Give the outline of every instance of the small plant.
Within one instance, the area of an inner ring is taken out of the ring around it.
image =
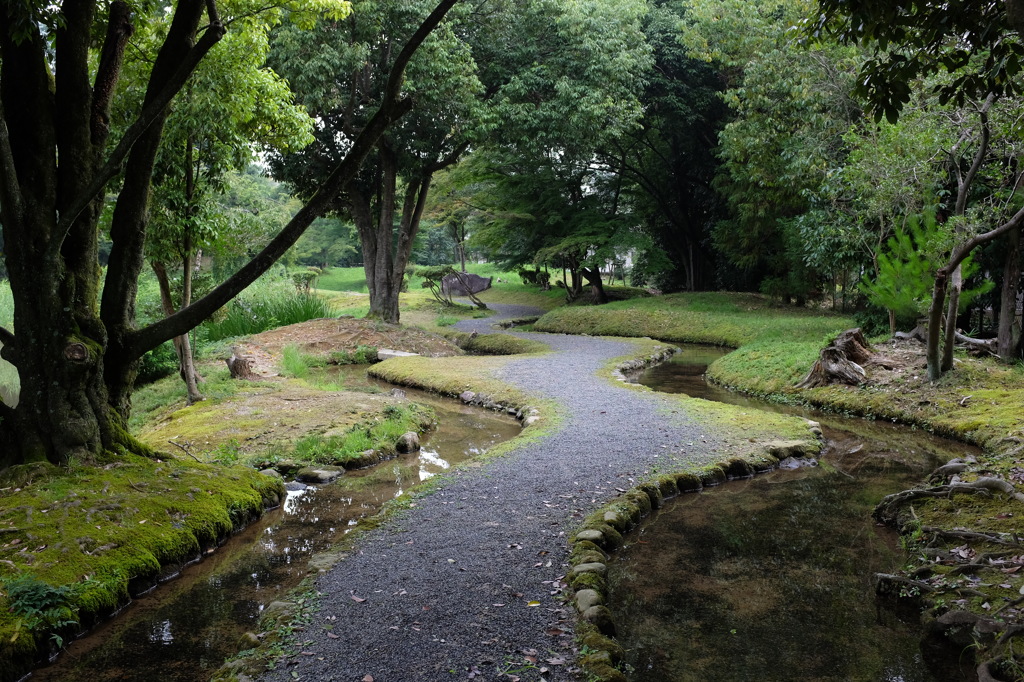
[[[2,582],[7,595],[10,609],[20,620],[18,631],[12,640],[16,639],[22,631],[42,630],[51,631],[51,636],[59,647],[63,646],[63,640],[58,631],[65,628],[78,625],[78,609],[73,603],[74,599],[84,589],[82,584],[54,587],[28,574],[22,574]]]
[[[209,457],[211,461],[222,465],[229,466],[237,464],[243,454],[239,443],[236,439],[232,439],[227,442],[219,445],[210,453]]]
[[[333,351],[329,357],[329,363],[337,365],[354,364],[369,364],[377,361],[377,347],[365,345],[360,344],[353,351]]]
[[[283,348],[281,362],[281,373],[286,376],[303,379],[309,376],[311,366],[316,365],[316,359],[308,355],[301,352],[297,346],[293,345],[289,345]]]
[[[459,320],[458,318],[453,316],[447,315],[439,315],[436,320],[436,325],[440,327],[448,327],[456,324]]]

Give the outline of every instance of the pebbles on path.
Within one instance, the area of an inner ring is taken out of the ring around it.
[[[495,678],[556,681],[573,679],[572,633],[575,616],[572,604],[564,603],[558,586],[567,569],[567,543],[578,522],[590,511],[612,498],[684,441],[701,447],[685,449],[688,459],[714,460],[715,439],[685,417],[659,408],[663,400],[656,394],[630,390],[595,376],[606,360],[629,353],[630,342],[576,336],[528,334],[552,347],[555,353],[513,361],[499,378],[533,393],[559,401],[567,415],[559,431],[481,466],[462,468],[432,494],[416,501],[410,510],[360,539],[356,551],[318,578],[315,588],[322,593],[320,609],[298,640],[303,643],[262,679],[409,682]],[[496,306],[502,319],[538,313],[521,306]],[[458,328],[470,331],[489,331],[493,319],[463,321]]]

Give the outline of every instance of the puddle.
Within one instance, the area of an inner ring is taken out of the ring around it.
[[[120,614],[71,644],[53,665],[35,670],[31,679],[58,682],[67,680],[162,682],[194,682],[208,679],[214,670],[243,647],[239,643],[243,633],[256,630],[260,614],[269,603],[282,598],[307,575],[307,562],[314,554],[329,549],[364,518],[376,514],[382,504],[431,477],[518,434],[520,428],[515,419],[408,390],[409,398],[433,406],[441,423],[437,431],[425,437],[422,451],[349,473],[334,483],[290,494],[284,504],[231,539],[203,561],[183,570],[180,576],[136,600]],[[361,370],[344,369],[346,385],[372,385]]]
[[[883,495],[909,487],[935,466],[971,448],[904,427],[815,413],[804,415],[820,421],[831,444],[818,466],[773,473],[674,499],[627,538],[629,546],[617,553],[609,567],[610,603],[627,656],[626,662],[632,682],[841,680],[931,682],[974,679],[968,655],[961,670],[956,650],[926,648],[914,613],[905,620],[875,601],[873,573],[890,571],[905,561],[896,534],[873,523],[869,513]],[[639,382],[660,390],[790,412],[791,408],[767,405],[708,386],[701,379],[706,364],[725,352],[713,347],[688,348],[673,362],[649,370]]]

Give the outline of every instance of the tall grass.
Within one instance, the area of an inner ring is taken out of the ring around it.
[[[268,283],[257,282],[227,306],[224,318],[204,323],[206,340],[215,341],[227,338],[254,334],[274,328],[334,315],[333,307],[330,302],[314,294],[297,291],[290,282],[280,281]]]
[[[10,406],[16,406],[20,392],[20,380],[16,369],[8,362],[0,360],[0,400]],[[14,309],[13,298],[9,282],[3,280],[0,284],[0,326],[6,327],[9,331],[13,331],[13,319]]]

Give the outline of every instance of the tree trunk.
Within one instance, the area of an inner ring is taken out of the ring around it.
[[[583,276],[591,286],[596,304],[604,304],[608,302],[608,297],[603,285],[601,274],[598,267],[596,266],[590,268],[586,267],[581,268],[581,272]]]
[[[198,389],[198,383],[202,381],[195,367],[189,336],[187,333],[176,337],[172,340],[179,363],[179,374],[186,386],[187,396],[187,403],[191,405],[204,399]],[[162,307],[165,315],[169,316],[177,312],[173,302],[168,275],[165,267],[162,263],[152,262],[151,266],[156,276],[160,293]],[[184,259],[186,277],[190,280],[190,270],[191,258]],[[184,285],[184,294],[190,300],[191,288],[189,282]],[[190,302],[186,300],[181,307],[185,307]]]
[[[1017,315],[1018,300],[1021,274],[1020,259],[1020,227],[1008,232],[1008,246],[1005,258],[998,329],[998,357],[1005,362],[1012,362],[1019,356],[1021,330]]]
[[[860,363],[866,362],[871,355],[870,347],[858,327],[843,332],[821,351],[818,359],[807,374],[795,387],[800,388],[814,388],[836,383],[851,385],[858,385],[866,381],[866,374]]]
[[[310,223],[332,207],[385,130],[413,106],[402,94],[402,74],[412,55],[458,0],[441,0],[403,47],[392,68],[381,104],[363,131],[353,139],[347,156],[329,173],[318,190],[269,244],[239,271],[199,301],[143,329],[135,329],[134,299],[141,270],[151,176],[167,105],[224,30],[212,0],[179,0],[152,72],[142,110],[109,155],[105,148],[110,93],[116,90],[119,62],[108,43],[126,44],[125,29],[113,27],[129,14],[127,4],[116,1],[107,6],[111,26],[99,65],[93,65],[90,55],[97,3],[86,1],[54,5],[61,26],[44,38],[23,3],[0,3],[0,26],[24,25],[27,36],[16,42],[6,27],[0,34],[0,212],[17,334],[0,329],[3,357],[17,367],[22,386],[18,407],[0,406],[0,466],[42,460],[63,464],[72,459],[90,460],[104,452],[152,453],[128,434],[125,423],[138,362],[143,353],[191,329],[271,267],[303,233]],[[125,173],[111,228],[113,247],[101,298],[99,302],[98,221],[105,185],[124,167]],[[202,33],[197,30],[205,10],[211,15]]]
[[[941,369],[943,373],[952,370],[960,295],[962,290],[962,267],[958,264],[950,276],[950,284],[948,288],[948,303],[944,331],[944,342],[941,363]]]

